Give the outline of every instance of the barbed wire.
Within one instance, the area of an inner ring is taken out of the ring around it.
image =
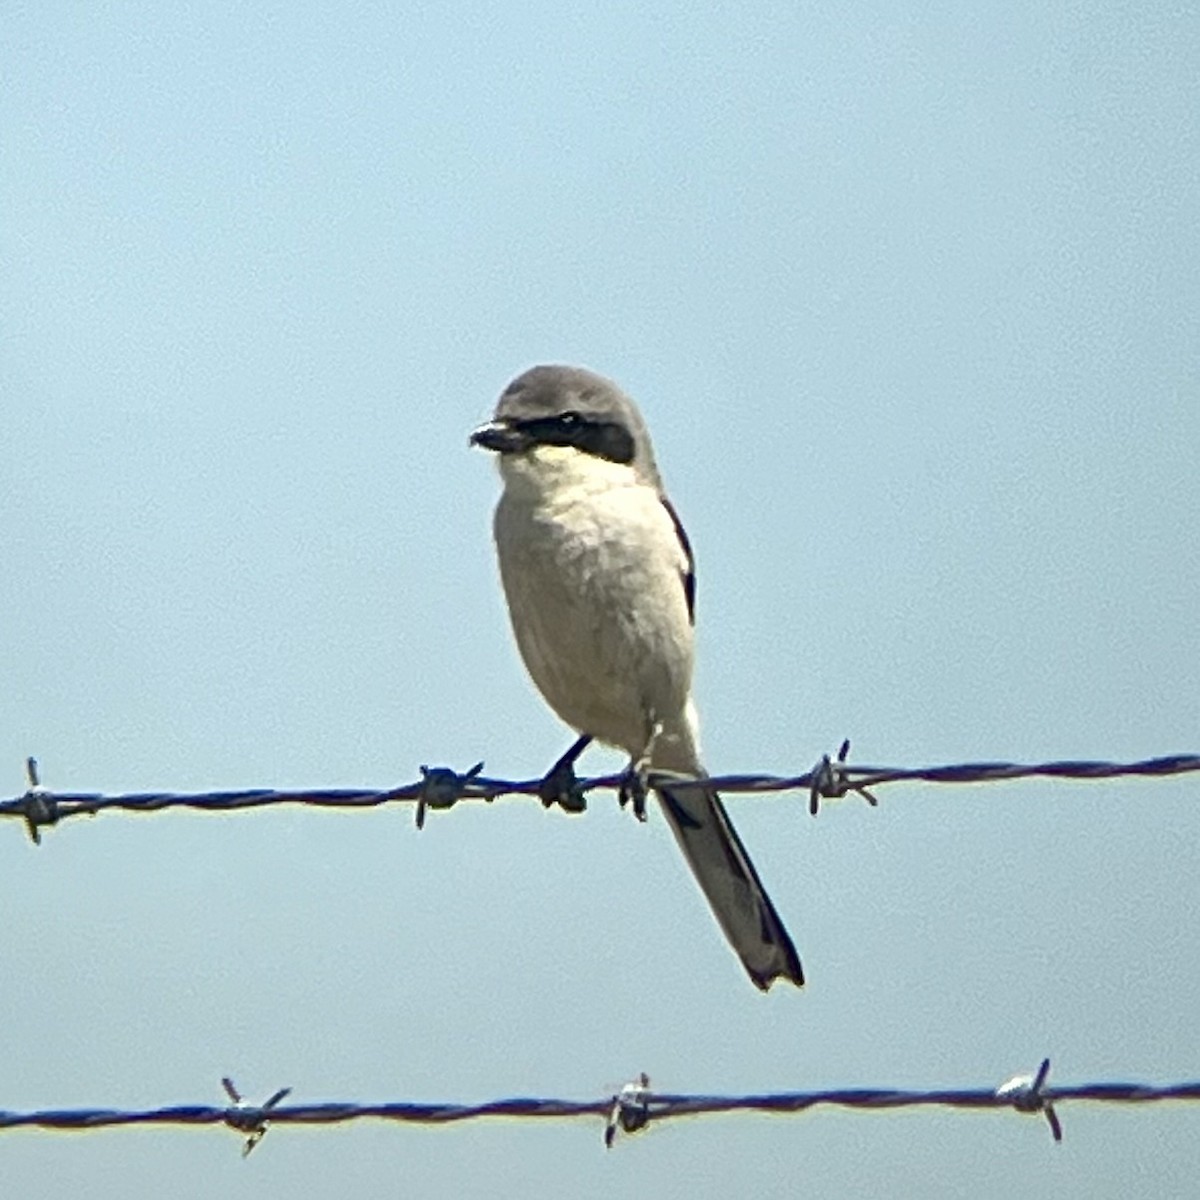
[[[418,828],[430,809],[446,809],[462,801],[491,801],[506,796],[535,796],[547,805],[556,802],[571,811],[582,811],[589,793],[610,790],[626,797],[630,784],[629,772],[572,780],[568,792],[547,791],[549,778],[514,780],[483,776],[481,761],[462,774],[446,767],[421,767],[419,781],[383,790],[347,788],[297,791],[254,789],[198,793],[144,792],[112,795],[52,791],[41,784],[36,759],[26,760],[29,788],[23,795],[0,800],[0,816],[22,819],[34,843],[40,842],[40,829],[68,818],[114,810],[145,814],[179,807],[204,812],[221,812],[290,804],[339,809],[371,808],[394,803],[416,803]],[[711,788],[728,795],[767,794],[806,790],[814,816],[822,799],[838,799],[855,792],[874,805],[879,786],[897,783],[971,784],[1038,777],[1089,781],[1128,776],[1161,777],[1200,772],[1200,754],[1177,754],[1123,763],[1072,759],[1039,763],[981,762],[914,768],[855,765],[845,762],[850,743],[844,742],[836,756],[825,755],[813,769],[799,775],[733,774],[696,779],[651,772],[644,781],[650,788],[658,784]]]
[[[1006,1109],[1045,1117],[1055,1142],[1062,1141],[1062,1128],[1055,1107],[1063,1101],[1121,1104],[1200,1100],[1200,1081],[1162,1085],[1125,1082],[1102,1082],[1060,1087],[1047,1086],[1050,1062],[1046,1058],[1034,1074],[1016,1076],[995,1088],[905,1090],[879,1087],[736,1095],[680,1094],[651,1091],[649,1078],[643,1073],[613,1096],[591,1100],[514,1097],[473,1104],[396,1102],[372,1104],[341,1102],[282,1105],[292,1089],[282,1087],[260,1106],[246,1102],[228,1076],[220,1081],[232,1103],[220,1106],[196,1104],[137,1110],[94,1108],[16,1112],[0,1110],[0,1130],[30,1128],[77,1132],[126,1125],[227,1125],[245,1138],[242,1154],[249,1154],[263,1137],[269,1124],[330,1125],[369,1119],[415,1124],[437,1125],[487,1119],[552,1119],[605,1118],[604,1143],[611,1147],[618,1131],[632,1133],[669,1118],[739,1112],[798,1114],[821,1106],[873,1111],[933,1106],[961,1109]]]

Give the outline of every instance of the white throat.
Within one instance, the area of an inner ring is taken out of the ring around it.
[[[618,463],[569,447],[542,445],[522,453],[499,456],[499,470],[509,495],[534,505],[574,500],[589,494],[638,485],[642,482],[631,465]]]

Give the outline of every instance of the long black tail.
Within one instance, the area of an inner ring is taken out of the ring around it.
[[[780,977],[802,987],[804,978],[799,956],[716,792],[695,788],[663,788],[657,793],[682,851],[721,928],[756,986],[765,991]]]

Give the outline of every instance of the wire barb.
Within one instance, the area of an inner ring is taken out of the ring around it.
[[[1014,1076],[996,1088],[996,1096],[1011,1104],[1016,1111],[1031,1114],[1044,1114],[1049,1125],[1053,1139],[1057,1143],[1061,1143],[1063,1138],[1062,1128],[1052,1103],[1044,1091],[1050,1067],[1050,1060],[1046,1057],[1035,1074]]]
[[[482,760],[461,775],[449,768],[420,766],[422,780],[417,802],[415,821],[418,830],[423,828],[427,809],[445,810],[451,807],[466,795],[469,786],[482,772],[484,764]]]
[[[633,1081],[623,1086],[613,1099],[604,1135],[605,1148],[611,1149],[618,1129],[631,1134],[647,1127],[650,1117],[650,1106],[649,1077],[644,1071]]]
[[[810,815],[817,817],[821,799],[841,799],[851,790],[860,793],[873,808],[878,806],[878,799],[864,786],[851,782],[847,775],[846,761],[850,748],[850,739],[844,739],[835,759],[831,760],[829,755],[824,755],[812,772],[809,807]]]
[[[48,790],[41,785],[37,760],[30,755],[26,760],[26,771],[28,788],[22,799],[24,803],[23,814],[28,835],[35,845],[41,845],[40,826],[56,824],[59,818],[59,812],[55,799]]]
[[[225,1124],[246,1137],[241,1156],[246,1158],[264,1137],[268,1126],[270,1112],[292,1092],[289,1086],[278,1090],[261,1106],[250,1105],[241,1095],[230,1077],[222,1077],[221,1083],[231,1102],[231,1106],[225,1110]]]

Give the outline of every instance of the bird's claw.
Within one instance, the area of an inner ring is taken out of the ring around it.
[[[549,808],[558,805],[566,812],[572,814],[580,814],[586,810],[586,797],[571,761],[559,760],[538,784],[538,795],[545,808]]]
[[[647,765],[643,762],[631,762],[621,779],[618,791],[618,800],[622,808],[631,805],[633,814],[639,822],[646,822],[646,803],[648,794],[647,773]]]

